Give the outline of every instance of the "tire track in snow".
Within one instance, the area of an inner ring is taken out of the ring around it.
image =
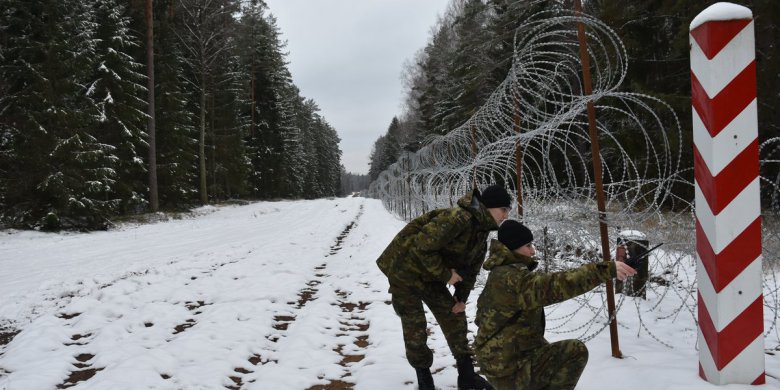
[[[91,362],[95,356],[94,354],[85,352],[77,352],[84,349],[80,347],[87,346],[92,339],[94,333],[86,333],[70,332],[74,334],[70,337],[70,341],[62,344],[66,347],[72,347],[76,349],[73,358],[76,361],[71,361],[71,368],[63,382],[59,383],[56,387],[58,389],[65,389],[75,386],[81,382],[91,379],[97,372],[101,371],[106,367],[94,367]],[[57,315],[56,317],[64,321],[63,326],[68,328],[72,328],[72,320],[80,316],[82,312],[64,312]]]
[[[345,368],[345,373],[337,380],[331,380],[327,385],[317,385],[306,390],[333,390],[352,389],[354,384],[346,381],[352,378],[350,368],[365,358],[365,352],[361,351],[369,345],[368,334],[370,323],[363,314],[370,303],[366,302],[353,302],[348,299],[350,293],[337,289],[336,294],[340,297],[339,302],[336,306],[340,308],[341,314],[339,333],[335,336],[342,337],[352,340],[352,344],[338,344],[334,351],[341,355],[341,360],[338,364]]]
[[[337,326],[333,331],[337,332],[336,337],[354,340],[351,344],[341,343],[332,347],[333,351],[339,355],[341,360],[338,364],[346,370],[341,379],[350,379],[349,367],[363,359],[366,354],[358,352],[360,348],[365,348],[368,344],[367,330],[369,325],[368,321],[361,315],[369,303],[361,302],[352,302],[348,300],[349,292],[338,290],[334,292],[337,297],[336,303],[330,304],[339,312]],[[249,358],[249,363],[256,367],[271,363],[278,364],[279,360],[272,358],[279,349],[285,347],[278,345],[287,338],[286,333],[307,310],[307,304],[318,299],[319,287],[330,278],[335,277],[327,273],[328,261],[313,268],[314,278],[308,281],[299,292],[297,301],[288,301],[288,310],[277,311],[274,315],[273,329],[277,331],[266,335],[266,339],[274,343],[274,349],[267,352],[267,357],[256,353]],[[324,257],[328,258],[338,254],[342,249],[343,242],[357,225],[364,211],[364,204],[361,203],[354,218],[341,232]],[[232,384],[225,387],[232,390],[242,389],[245,383],[253,383],[255,378],[245,382],[246,376],[255,372],[238,367],[235,371],[236,374],[229,377]],[[352,389],[354,384],[341,380],[330,380],[328,384],[311,386],[306,390],[329,390]]]
[[[306,390],[340,390],[353,389],[354,384],[349,382],[352,377],[350,368],[364,359],[366,354],[362,350],[368,346],[368,330],[370,323],[363,314],[370,303],[361,301],[355,302],[349,299],[351,292],[340,290],[335,291],[338,298],[338,302],[331,305],[340,309],[338,334],[334,335],[339,339],[347,339],[352,343],[339,343],[332,349],[339,355],[341,359],[338,365],[344,368],[344,374],[338,379],[330,379],[327,384],[311,386]],[[331,249],[328,256],[336,255],[341,251],[343,243],[349,234],[356,226],[357,222],[364,212],[364,206],[362,203],[355,218],[338,237]]]
[[[80,382],[86,381],[92,378],[97,372],[102,371],[105,367],[96,368],[92,366],[91,361],[95,356],[87,353],[83,353],[76,356],[75,358],[77,362],[73,363],[73,367],[77,370],[71,371],[65,381],[57,386],[57,389],[63,389],[75,386]]]

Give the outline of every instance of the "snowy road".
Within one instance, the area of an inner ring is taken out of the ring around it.
[[[387,283],[373,261],[404,223],[389,215],[377,200],[347,198],[327,200],[255,203],[250,205],[200,209],[198,217],[88,234],[4,233],[0,238],[0,330],[0,341],[21,330],[8,345],[0,346],[0,389],[16,390],[39,389],[414,389],[414,374],[405,361],[399,322],[388,302]],[[624,311],[622,350],[633,359],[609,359],[608,335],[604,331],[588,343],[592,356],[578,389],[670,388],[703,389],[714,388],[696,377],[695,323],[680,319],[655,334],[679,348],[672,350],[645,335],[637,336],[633,305]],[[442,335],[436,327],[429,343],[435,349],[434,377],[439,388],[454,389],[457,374]],[[558,326],[553,338],[577,336],[554,321],[565,308],[562,304],[552,313],[549,327]],[[767,373],[780,374],[780,361],[767,354]],[[780,382],[768,376],[769,388],[777,388]],[[475,310],[473,298],[467,309],[472,320]]]
[[[0,360],[0,387],[11,389],[46,389],[59,387],[117,389],[121,388],[202,389],[224,388],[303,389],[340,380],[357,381],[351,368],[376,363],[370,356],[371,331],[368,316],[392,316],[392,309],[382,301],[387,300],[386,287],[379,282],[373,259],[402,224],[382,211],[380,203],[357,199],[340,199],[327,201],[258,203],[248,206],[200,210],[208,214],[197,218],[90,234],[48,235],[26,232],[5,235],[0,242],[1,264],[4,271],[0,277],[0,320],[14,320],[13,326],[23,329],[3,351]],[[371,223],[363,223],[364,212],[375,214]]]

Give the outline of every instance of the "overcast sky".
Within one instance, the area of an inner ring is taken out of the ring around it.
[[[289,68],[296,84],[304,97],[314,99],[321,109],[321,114],[338,132],[341,139],[342,163],[349,172],[364,174],[368,172],[368,158],[375,140],[386,131],[393,116],[400,114],[402,85],[401,74],[404,62],[413,58],[414,54],[427,43],[431,29],[448,4],[450,0],[265,0],[271,11],[276,17],[283,41],[287,41]]]

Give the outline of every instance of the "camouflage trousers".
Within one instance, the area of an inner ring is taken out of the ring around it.
[[[588,351],[583,342],[574,339],[555,342],[523,353],[518,362],[518,370],[512,375],[497,378],[488,376],[488,381],[498,390],[557,390],[574,389],[584,369],[588,359]]]
[[[453,314],[451,310],[455,303],[454,299],[444,283],[425,283],[415,287],[401,286],[391,286],[392,302],[395,312],[401,318],[407,360],[413,367],[424,368],[431,367],[433,360],[433,354],[427,345],[427,322],[424,311],[423,302],[427,305],[439,324],[444,334],[449,347],[456,360],[471,355],[467,338],[467,323],[465,313]]]

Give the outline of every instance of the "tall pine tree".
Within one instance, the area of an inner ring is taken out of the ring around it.
[[[273,16],[267,13],[267,8],[263,2],[251,2],[244,10],[241,24],[244,32],[241,45],[247,49],[243,51],[242,62],[250,76],[250,117],[252,118],[247,145],[253,172],[250,181],[254,194],[262,198],[279,197],[283,195],[283,169],[284,137],[281,130],[283,120],[288,121],[292,115],[289,104],[284,103],[285,90],[291,83],[291,76],[286,67],[283,51],[283,45],[279,37],[279,31]]]
[[[173,0],[155,2],[155,68],[156,96],[157,162],[160,206],[170,209],[186,209],[197,199],[198,189],[198,166],[196,118],[190,109],[192,88],[186,82],[185,67],[182,60],[183,52],[175,32],[177,15]]]
[[[116,184],[112,195],[120,200],[120,213],[140,212],[148,203],[144,197],[148,191],[145,160],[147,146],[145,129],[147,117],[145,113],[147,91],[145,85],[144,66],[134,60],[131,52],[139,47],[137,37],[131,34],[130,19],[126,12],[126,7],[115,0],[102,0],[95,3],[95,18],[97,25],[96,37],[97,43],[92,85],[88,88],[88,96],[93,99],[99,110],[99,118],[95,130],[95,136],[101,143],[116,146],[111,158],[116,164]]]

